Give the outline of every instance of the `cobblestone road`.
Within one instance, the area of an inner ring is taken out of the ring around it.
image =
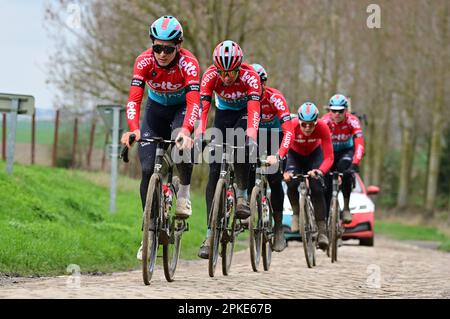
[[[318,252],[317,265],[314,269],[307,269],[301,243],[293,242],[281,253],[273,254],[272,265],[268,272],[261,271],[256,273],[251,270],[248,250],[235,254],[230,276],[222,276],[219,263],[215,278],[208,277],[206,260],[180,261],[174,283],[168,283],[164,278],[162,267],[157,268],[150,286],[145,286],[142,281],[140,271],[135,271],[99,276],[81,275],[78,289],[76,277],[63,276],[59,277],[10,283],[0,285],[0,298],[193,298],[346,298],[450,298],[450,254],[378,237],[375,247],[359,247],[356,242],[345,244],[340,250],[338,263],[333,265],[323,252]]]

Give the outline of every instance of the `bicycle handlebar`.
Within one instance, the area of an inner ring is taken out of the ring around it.
[[[177,143],[173,140],[166,140],[161,137],[153,137],[151,138],[142,138],[138,141],[142,142],[157,143],[173,145]],[[129,158],[128,156],[129,148],[125,145],[121,152],[120,157],[125,163],[129,163]],[[129,144],[131,145],[135,142],[136,138],[136,134],[131,134],[129,137]],[[176,141],[180,143],[183,139],[183,137],[181,137]]]
[[[207,146],[220,147],[228,147],[232,149],[243,149],[246,147],[244,146],[236,146],[229,143],[222,143],[218,144],[214,143],[211,141],[205,141]]]
[[[292,180],[299,179],[302,177],[304,178],[308,178],[311,177],[307,174],[296,174],[292,176],[291,177]]]
[[[126,145],[122,150],[120,156],[121,159],[126,163],[130,162],[129,161],[128,153],[129,149]],[[131,134],[129,137],[129,145],[131,145],[135,142],[136,136],[135,134]]]

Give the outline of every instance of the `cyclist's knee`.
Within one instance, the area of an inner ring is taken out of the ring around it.
[[[337,164],[337,170],[340,172],[345,172],[350,166],[352,162],[351,163],[351,159],[349,160],[340,160]]]

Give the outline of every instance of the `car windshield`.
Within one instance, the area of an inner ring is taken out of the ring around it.
[[[352,191],[352,192],[359,193],[363,193],[363,192],[360,180],[357,178],[355,178],[355,186]]]

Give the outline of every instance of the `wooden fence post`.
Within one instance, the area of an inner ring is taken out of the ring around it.
[[[36,139],[35,141],[36,124],[35,122],[36,118],[36,114],[37,113],[33,112],[32,117],[32,125],[31,148],[31,163],[32,165],[35,164],[35,147]]]
[[[89,171],[91,168],[91,160],[93,147],[94,141],[95,132],[96,126],[96,117],[94,116],[92,121],[90,133],[89,145],[87,155],[87,167]]]
[[[73,142],[72,155],[72,168],[75,168],[76,166],[76,156],[78,137],[78,117],[75,117],[74,124]]]
[[[54,138],[52,156],[52,166],[55,167],[56,165],[57,154],[58,138],[59,120],[60,114],[60,110],[56,110],[55,125],[54,134]]]

